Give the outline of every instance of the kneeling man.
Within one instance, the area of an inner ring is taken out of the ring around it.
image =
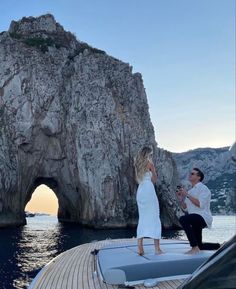
[[[183,187],[177,190],[177,196],[181,204],[182,208],[186,210],[187,214],[179,218],[179,220],[186,234],[192,248],[191,250],[185,253],[191,254],[195,254],[203,250],[215,250],[220,247],[220,243],[202,243],[202,229],[206,227],[211,228],[212,222],[213,220],[210,208],[211,193],[207,186],[202,183],[204,176],[203,172],[197,168],[193,168],[190,174],[189,179],[193,187],[187,192]]]

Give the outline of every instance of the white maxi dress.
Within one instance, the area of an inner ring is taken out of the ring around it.
[[[149,237],[155,239],[161,239],[161,228],[160,215],[159,204],[155,189],[151,179],[152,175],[152,172],[147,172],[144,176],[141,182],[138,187],[136,199],[137,201],[139,216],[137,231],[137,238]]]

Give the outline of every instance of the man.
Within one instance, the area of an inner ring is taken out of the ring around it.
[[[211,193],[209,189],[202,182],[204,178],[203,172],[199,168],[194,168],[191,172],[189,176],[189,180],[192,184],[192,188],[187,192],[183,187],[177,190],[177,196],[180,202],[183,209],[187,210],[187,214],[179,218],[179,220],[186,234],[192,248],[186,254],[195,254],[203,250],[215,250],[220,247],[220,243],[202,243],[202,229],[206,227],[211,228],[212,223],[213,219],[211,214],[210,207]]]

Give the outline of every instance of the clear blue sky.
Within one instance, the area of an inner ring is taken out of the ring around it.
[[[38,16],[49,12],[68,30],[76,34],[77,38],[105,51],[109,54],[131,64],[134,70],[142,73],[149,103],[151,118],[155,129],[156,139],[160,147],[176,152],[184,151],[199,147],[217,147],[231,145],[235,138],[235,13],[235,0],[229,0],[83,0],[6,0],[0,4],[0,31],[8,29],[11,20],[17,20],[25,16]]]

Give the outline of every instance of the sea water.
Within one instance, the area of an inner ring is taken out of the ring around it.
[[[109,238],[130,238],[136,235],[135,229],[98,230],[85,228],[78,225],[68,224],[65,225],[58,222],[57,218],[53,216],[36,216],[27,219],[27,225],[19,228],[8,228],[0,230],[0,289],[25,289],[43,266],[49,262],[53,258],[62,252],[78,245],[96,240],[101,240]],[[236,216],[214,216],[213,228],[209,230],[204,228],[203,233],[203,240],[210,242],[223,242],[229,240],[236,232]],[[185,233],[181,230],[168,230],[163,232],[163,238],[186,239]]]

